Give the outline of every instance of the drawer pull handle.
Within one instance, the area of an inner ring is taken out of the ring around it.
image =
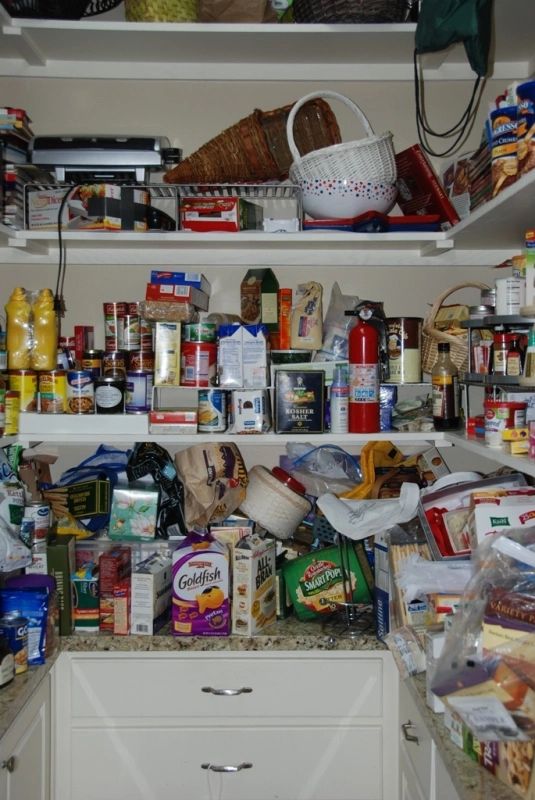
[[[239,689],[219,689],[208,686],[202,687],[202,692],[212,694],[218,696],[235,696],[243,694],[247,694],[252,693],[253,689],[250,687],[243,687]]]
[[[250,762],[242,762],[241,764],[235,765],[216,765],[209,763],[202,763],[201,765],[202,769],[209,770],[216,772],[223,773],[235,773],[245,769],[251,769],[254,765]]]
[[[401,727],[403,732],[404,737],[406,741],[415,743],[419,745],[419,737],[409,732],[412,728],[413,730],[416,726],[409,719],[406,723],[402,723]]]
[[[13,773],[16,767],[16,759],[13,755],[6,760],[2,761],[1,765],[2,769],[6,769],[9,773]]]

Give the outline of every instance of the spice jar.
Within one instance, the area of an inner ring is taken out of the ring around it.
[[[494,334],[493,341],[493,374],[500,375],[507,375],[507,357],[510,341],[510,334],[499,332]]]

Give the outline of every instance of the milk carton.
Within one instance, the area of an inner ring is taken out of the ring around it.
[[[232,633],[248,636],[253,636],[276,620],[276,571],[275,567],[276,551],[276,543],[274,539],[264,539],[256,534],[250,534],[236,543],[233,550],[233,591],[232,614]]]
[[[173,552],[172,577],[172,633],[177,636],[227,636],[230,632],[229,564],[227,547],[214,541],[191,535],[184,540],[184,544]]]

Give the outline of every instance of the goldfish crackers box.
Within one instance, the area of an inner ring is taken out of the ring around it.
[[[229,589],[229,564],[227,547],[213,540],[190,534],[184,541],[183,545],[174,551],[172,569],[172,634],[178,636],[229,636],[231,623]]]

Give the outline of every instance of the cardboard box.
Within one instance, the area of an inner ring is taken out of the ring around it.
[[[198,417],[198,413],[197,409],[160,409],[149,411],[149,433],[156,434],[189,434],[197,432]]]
[[[492,496],[480,496],[486,493],[473,493],[468,524],[469,528],[472,550],[488,536],[495,532],[508,529],[528,527],[535,523],[535,489],[525,489],[512,490],[496,490]]]
[[[174,636],[229,636],[231,622],[229,589],[230,585],[230,574],[227,548],[217,542],[208,540],[199,541],[196,536],[185,540],[184,545],[174,550],[172,557],[172,623],[171,630]]]
[[[83,565],[71,576],[73,592],[74,619],[75,631],[99,633],[99,583],[98,568],[96,564],[92,562]]]
[[[297,371],[279,369],[275,370],[275,433],[302,433],[307,434],[324,432],[324,415],[325,373],[321,370]]]
[[[231,403],[229,411],[229,433],[244,434],[256,434],[267,433],[271,428],[271,415],[269,390],[265,389],[249,390],[236,390],[231,391]]]
[[[239,388],[255,389],[260,388],[266,388],[269,384],[269,376],[267,360],[268,350],[268,332],[266,327],[262,325],[230,325],[219,327],[218,362],[219,386],[226,389]]]
[[[180,221],[182,230],[206,232],[217,231],[262,230],[263,208],[259,205],[237,197],[182,197],[180,201]]]
[[[181,360],[181,322],[156,322],[154,326],[154,343],[155,355],[154,386],[178,386],[180,382]]]
[[[71,635],[74,629],[74,615],[73,594],[71,586],[71,577],[75,571],[75,545],[76,537],[72,535],[52,536],[46,545],[47,565],[48,573],[55,578],[58,598],[59,616],[59,633],[66,636]]]
[[[127,484],[119,483],[113,489],[109,527],[109,539],[134,540],[150,540],[155,538],[160,494],[157,486],[138,481],[134,481]]]
[[[178,302],[176,303],[189,303],[196,308],[203,311],[207,311],[209,304],[209,296],[192,285],[150,283],[146,285],[145,299],[149,301]]]
[[[63,230],[128,231],[145,232],[147,228],[147,213],[150,202],[150,195],[147,190],[137,187],[120,186],[115,184],[96,183],[83,185],[70,191],[62,213],[61,226]],[[28,225],[29,229],[57,230],[59,210],[66,190],[50,187],[44,190],[28,191]]]
[[[54,507],[66,505],[70,514],[78,519],[82,519],[109,513],[110,509],[111,486],[109,480],[95,479],[87,480],[45,491],[45,498],[51,505],[53,511],[58,514]]]
[[[152,270],[150,277],[150,284],[165,284],[188,285],[193,286],[206,294],[210,297],[211,291],[211,285],[207,278],[202,273],[194,272],[180,272],[157,270]]]
[[[136,565],[131,577],[131,634],[152,635],[162,628],[169,619],[170,615],[172,586],[172,559],[164,555],[155,553],[148,558]]]
[[[388,555],[388,540],[383,533],[374,535],[374,586],[373,590],[374,598],[374,610],[377,636],[381,641],[390,632],[390,601],[392,594],[390,566]]]
[[[240,289],[241,307],[240,316],[245,324],[266,324],[271,332],[278,329],[278,298],[279,282],[270,268],[249,269],[241,283]]]
[[[283,350],[291,349],[291,322],[292,300],[292,288],[280,288],[278,292],[278,349]]]
[[[129,579],[115,585],[113,593],[113,631],[114,635],[128,635],[130,632],[130,617],[131,595],[131,588]]]
[[[241,635],[253,636],[276,620],[276,583],[275,579],[276,567],[276,543],[274,539],[262,538],[256,534],[251,534],[237,542],[233,549],[233,588],[232,611],[232,633]]]
[[[101,632],[114,633],[115,596],[115,592],[118,585],[122,585],[131,572],[131,552],[129,547],[117,547],[102,554],[99,559],[99,628]]]

